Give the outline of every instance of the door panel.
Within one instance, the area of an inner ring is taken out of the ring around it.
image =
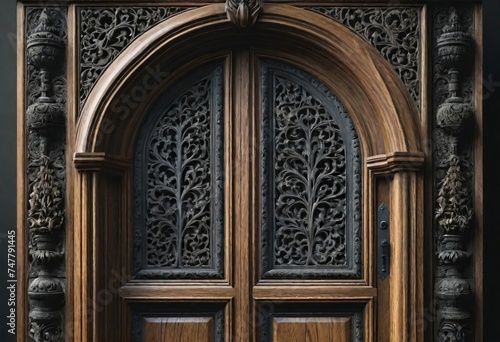
[[[135,251],[135,279],[224,279],[224,118],[224,66],[222,61],[199,69],[168,90],[163,99],[152,110],[140,133],[136,149],[135,172],[135,201],[136,205],[135,220],[136,230]]]
[[[352,122],[343,104],[319,79],[298,67],[260,55],[248,48],[238,48],[183,75],[154,104],[140,130],[136,145],[134,172],[135,276],[120,292],[133,311],[132,341],[330,341],[363,341],[376,291],[362,278],[367,266],[363,264],[362,224],[361,157],[358,138]]]
[[[260,333],[259,340],[263,342],[290,341],[316,341],[320,342],[329,341],[364,341],[365,314],[366,306],[362,303],[322,302],[269,302],[267,301],[258,303],[258,313],[262,320],[262,327]]]
[[[223,341],[226,330],[226,304],[222,303],[199,302],[159,301],[157,297],[155,301],[146,303],[132,304],[133,316],[133,322],[131,331],[133,341],[184,341],[188,342],[207,341]]]
[[[357,135],[347,111],[339,99],[315,77],[288,64],[265,59],[260,61],[262,109],[261,122],[262,145],[261,150],[261,192],[262,200],[261,218],[262,278],[279,280],[288,279],[359,279],[362,274],[360,166],[360,149]]]
[[[202,342],[210,342],[214,340],[213,329],[213,319],[208,317],[171,317],[167,318],[144,318],[144,341],[153,341],[166,342],[170,341],[187,342],[197,341]]]
[[[312,342],[333,341],[346,342],[350,341],[351,332],[350,327],[351,319],[343,317],[342,318],[334,317],[325,318],[321,317],[301,318],[297,317],[293,318],[288,318],[278,317],[273,319],[273,341],[278,342]]]

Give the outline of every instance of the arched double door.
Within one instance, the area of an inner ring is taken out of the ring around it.
[[[317,15],[279,4],[266,7],[254,29],[238,31],[222,17],[220,4],[186,12],[159,25],[133,44],[114,63],[93,90],[78,122],[75,152],[75,232],[76,264],[75,276],[90,287],[74,290],[73,319],[78,322],[75,332],[82,340],[157,341],[417,341],[421,337],[415,315],[422,303],[422,207],[421,179],[417,171],[424,158],[418,151],[418,132],[413,105],[397,76],[369,45],[346,29]]]

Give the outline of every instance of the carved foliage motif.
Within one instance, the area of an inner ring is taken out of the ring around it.
[[[28,231],[30,265],[29,269],[30,283],[28,290],[29,308],[29,336],[34,341],[63,341],[64,303],[64,258],[65,208],[65,149],[66,95],[65,54],[67,36],[66,19],[66,10],[59,8],[26,8],[27,60],[27,93],[26,124],[28,128],[27,146],[28,207],[26,220]]]
[[[472,146],[470,137],[472,133],[468,120],[473,116],[472,97],[472,70],[469,66],[469,57],[472,51],[472,9],[464,7],[436,9],[433,16],[434,20],[434,110],[436,114],[435,121],[435,157],[437,198],[435,208],[437,244],[436,251],[438,264],[436,272],[435,295],[438,305],[438,321],[436,325],[436,340],[441,341],[472,341],[472,318],[470,302],[472,297],[472,290],[465,273],[470,255],[465,242],[466,237],[470,234],[473,214],[472,199],[472,176],[473,166],[471,150]]]
[[[415,101],[416,105],[420,108],[420,56],[421,52],[420,41],[420,9],[408,7],[396,8],[392,7],[388,8],[370,7],[365,8],[355,7],[310,7],[309,9],[325,15],[353,30],[366,40],[379,51],[384,58],[392,64]]]
[[[448,161],[449,165],[446,175],[439,184],[436,213],[436,217],[440,228],[447,234],[464,234],[469,227],[473,212],[471,194],[465,178],[461,171],[460,164],[460,158],[453,153]]]
[[[138,221],[138,226],[144,226],[143,255],[142,268],[164,269],[163,276],[169,276],[165,269],[193,269],[192,277],[210,276],[208,272],[200,273],[196,271],[223,267],[220,260],[222,221],[222,188],[220,176],[222,165],[222,132],[221,95],[222,69],[218,66],[211,74],[194,83],[167,106],[160,109],[161,116],[144,132],[149,134],[140,148],[144,151],[145,165],[137,157],[137,163],[146,168],[139,172],[147,174],[141,181],[144,190],[137,189],[139,196],[146,196],[144,203],[145,211],[142,222]],[[212,272],[212,276],[220,276],[220,273]]]
[[[109,65],[131,42],[155,25],[188,8],[182,7],[117,7],[113,8],[107,7],[98,7],[94,8],[80,8],[80,101],[82,106],[96,82]]]
[[[254,24],[256,21],[261,10],[261,0],[226,0],[225,6],[225,10],[228,18],[233,24],[240,28],[245,28]]]
[[[352,266],[354,262],[353,257],[354,245],[359,244],[359,193],[359,180],[355,176],[359,161],[359,151],[356,134],[346,113],[338,100],[331,93],[318,95],[318,89],[306,89],[306,81],[296,76],[311,77],[290,68],[286,71],[269,71],[268,81],[273,90],[264,96],[272,96],[263,112],[265,117],[263,131],[270,149],[264,151],[263,190],[265,194],[263,213],[265,220],[264,229],[273,230],[268,249],[272,250],[272,268],[300,268],[304,271],[310,268],[309,276],[331,275],[327,270],[331,271],[338,267]],[[268,244],[264,234],[264,245]],[[275,153],[270,153],[272,145]],[[348,174],[353,180],[347,180]],[[316,267],[319,271],[314,275]]]
[[[275,211],[275,265],[345,265],[345,221],[346,194],[345,149],[339,128],[321,103],[316,100],[301,86],[289,80],[276,76],[275,81],[275,132],[276,136],[275,171],[276,200]]]

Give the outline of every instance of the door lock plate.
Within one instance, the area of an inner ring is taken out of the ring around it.
[[[377,211],[378,250],[377,261],[377,265],[378,275],[381,280],[385,279],[389,273],[390,265],[390,236],[389,232],[390,228],[389,219],[389,208],[383,202],[379,207]]]

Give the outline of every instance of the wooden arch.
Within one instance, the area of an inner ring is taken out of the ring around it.
[[[67,323],[73,327],[72,340],[77,341],[125,340],[123,335],[117,338],[112,319],[127,319],[126,302],[116,301],[106,305],[104,310],[94,307],[116,276],[110,277],[108,270],[130,270],[133,235],[130,220],[133,204],[130,196],[135,139],[144,116],[160,93],[201,60],[219,57],[218,52],[238,44],[249,47],[254,41],[265,47],[273,47],[284,53],[273,57],[294,63],[317,77],[339,97],[351,115],[359,137],[363,156],[363,187],[366,191],[363,197],[365,262],[373,252],[376,204],[382,201],[394,204],[390,219],[394,228],[392,250],[394,257],[390,278],[390,305],[378,309],[390,312],[391,327],[387,341],[423,341],[423,336],[415,319],[423,304],[423,180],[418,171],[423,162],[417,109],[407,90],[391,66],[374,48],[352,31],[320,14],[282,4],[266,4],[255,26],[247,30],[238,30],[227,20],[223,4],[213,4],[181,13],[157,25],[134,41],[107,69],[94,87],[82,109],[76,128],[76,139],[72,151],[77,172],[73,172],[70,190],[74,199],[68,243],[74,253],[67,262],[74,268],[68,268],[68,293],[69,297]],[[145,75],[156,70],[167,74],[125,113],[117,108],[117,100],[124,94],[131,94],[143,85]],[[370,287],[377,282],[375,270],[366,268],[363,281]],[[322,76],[325,69],[335,72],[335,80]],[[116,247],[117,251],[111,259],[105,251]],[[129,246],[123,252],[118,246]],[[371,315],[377,310],[370,305]],[[126,274],[119,282],[126,283]],[[392,176],[379,178],[382,173]]]
[[[143,80],[140,75],[146,75],[149,69],[173,72],[158,87],[150,91],[151,99],[176,77],[175,68],[187,68],[187,61],[225,47],[232,37],[238,36],[240,41],[250,42],[256,39],[269,45],[281,44],[295,55],[305,55],[308,50],[321,52],[308,57],[311,63],[302,67],[316,75],[339,96],[351,114],[362,143],[364,155],[368,156],[398,152],[416,152],[421,150],[417,109],[406,88],[390,64],[372,47],[355,33],[338,23],[316,13],[287,5],[265,5],[254,30],[241,32],[226,20],[223,4],[214,4],[182,13],[156,26],[135,41],[108,67],[92,90],[82,110],[77,128],[76,153],[104,152],[130,158],[132,152],[127,144],[116,143],[121,139],[134,137],[140,115],[131,115],[123,119],[123,113],[116,109],[114,100],[122,94],[130,94]],[[321,79],[321,68],[334,69],[338,77],[334,79]],[[144,113],[150,101],[144,99],[133,111],[139,113]]]

